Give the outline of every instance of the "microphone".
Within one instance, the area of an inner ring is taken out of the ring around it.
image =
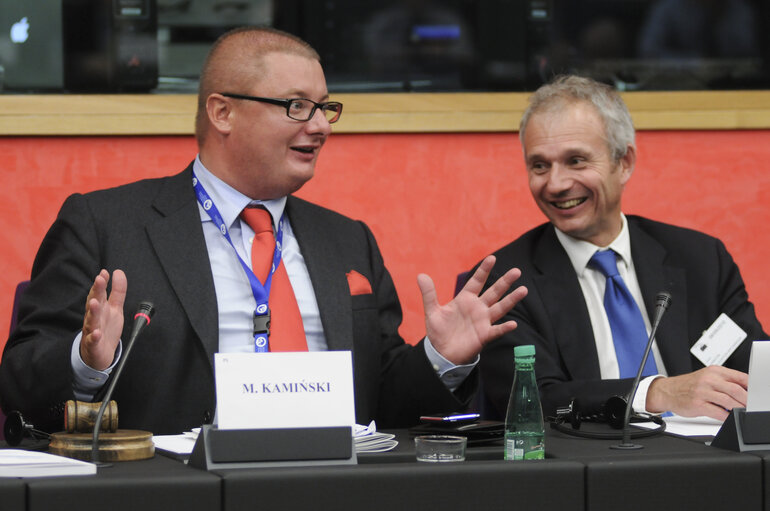
[[[44,439],[50,439],[50,433],[36,429],[34,425],[27,423],[19,411],[11,411],[6,418],[4,425],[4,432],[5,440],[8,445],[13,447],[18,446],[27,435],[37,440]]]
[[[613,449],[621,449],[630,450],[643,448],[643,446],[638,444],[634,444],[630,442],[630,430],[629,425],[633,401],[640,382],[645,363],[649,355],[655,336],[657,329],[664,314],[670,305],[672,300],[671,295],[665,291],[660,291],[656,297],[656,307],[650,335],[637,373],[633,383],[630,395],[626,404],[624,420],[623,421],[623,430],[622,443],[610,446]]]
[[[92,447],[91,458],[94,463],[98,463],[98,438],[104,413],[111,399],[113,391],[125,365],[125,363],[137,338],[144,328],[149,324],[154,312],[154,307],[152,302],[144,301],[139,304],[137,311],[134,316],[134,322],[132,331],[121,359],[118,364],[114,372],[114,375],[104,396],[95,420],[92,439]]]

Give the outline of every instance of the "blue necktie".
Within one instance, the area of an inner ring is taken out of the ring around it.
[[[604,297],[604,305],[611,329],[621,378],[630,378],[635,377],[647,344],[647,333],[643,318],[639,309],[630,292],[618,272],[615,252],[610,250],[596,252],[589,262],[590,266],[600,271],[607,278]],[[646,360],[642,376],[654,375],[658,373],[654,358],[651,354]]]

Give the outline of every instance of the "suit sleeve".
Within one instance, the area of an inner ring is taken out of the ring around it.
[[[416,424],[419,416],[423,414],[464,409],[476,387],[475,373],[453,394],[442,383],[427,358],[422,340],[416,347],[405,343],[398,332],[402,317],[401,308],[391,276],[384,265],[383,260],[372,233],[364,224],[360,223],[365,232],[371,264],[373,295],[377,326],[379,333],[379,357],[376,418],[380,427],[406,427]],[[360,312],[354,315],[354,331],[359,332],[367,327]],[[352,297],[364,299],[369,297]]]
[[[746,340],[736,350],[725,363],[726,367],[748,372],[751,347],[752,341],[770,339],[758,319],[753,305],[750,301],[738,267],[722,242],[717,239],[715,251],[718,266],[719,306],[719,313],[723,312],[739,325],[747,334]],[[697,336],[691,342],[696,342]]]
[[[54,223],[44,238],[33,265],[30,285],[19,301],[19,323],[7,342],[0,367],[0,398],[3,409],[7,412],[14,410],[20,411],[26,419],[40,429],[61,430],[62,404],[69,399],[73,399],[70,354],[73,340],[82,326],[86,296],[94,277],[98,273],[96,229],[86,202],[82,195],[73,195],[65,201]]]
[[[574,398],[581,413],[592,415],[601,413],[606,400],[613,396],[622,396],[628,394],[633,379],[602,380],[598,378],[575,378],[569,374],[562,360],[562,356],[554,339],[551,319],[548,315],[535,286],[534,287],[524,274],[520,282],[529,289],[528,296],[508,313],[501,321],[515,320],[518,326],[515,330],[488,344],[483,350],[480,363],[481,383],[486,418],[504,420],[514,373],[514,347],[521,345],[534,345],[536,350],[536,373],[544,416],[554,416],[557,408],[568,405]],[[488,282],[494,282],[497,277],[497,270],[490,277]],[[595,353],[585,355],[596,357]]]

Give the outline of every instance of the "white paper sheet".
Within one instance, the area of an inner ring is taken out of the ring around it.
[[[664,419],[666,426],[666,432],[683,436],[715,436],[722,425],[722,421],[703,416],[699,417],[682,417],[677,415],[673,415]],[[633,425],[649,429],[653,429],[659,426],[653,422],[644,422],[638,423],[634,422]]]

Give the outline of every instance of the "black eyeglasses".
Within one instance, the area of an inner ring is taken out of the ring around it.
[[[286,99],[262,97],[253,96],[231,93],[220,93],[224,96],[232,98],[260,102],[282,106],[286,108],[286,112],[288,117],[294,120],[301,121],[309,121],[313,116],[317,109],[321,109],[325,117],[329,123],[333,123],[340,119],[343,106],[341,102],[332,102],[318,103],[306,98],[298,98]]]

